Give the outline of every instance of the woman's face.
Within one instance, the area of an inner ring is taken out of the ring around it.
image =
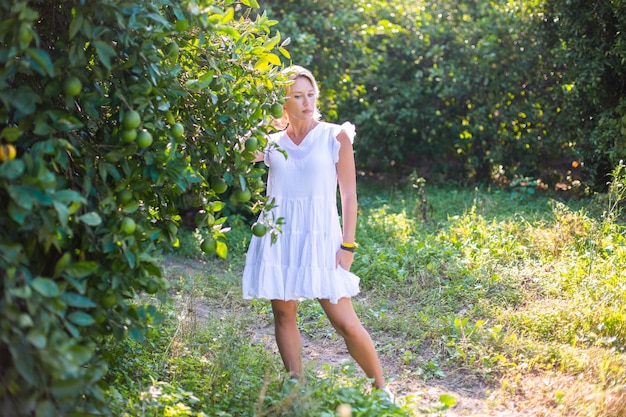
[[[305,77],[299,77],[289,86],[287,100],[285,101],[284,108],[288,116],[290,121],[300,120],[303,121],[312,119],[314,116],[317,103],[316,104],[317,99],[315,90],[309,79]]]

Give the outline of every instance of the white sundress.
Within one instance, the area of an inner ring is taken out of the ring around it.
[[[336,267],[336,254],[342,242],[342,235],[337,206],[337,174],[335,165],[339,159],[340,142],[335,138],[343,129],[353,142],[355,134],[355,126],[347,122],[342,125],[321,122],[311,130],[299,145],[295,144],[284,131],[270,135],[270,142],[275,142],[289,157],[273,147],[265,154],[265,162],[268,167],[267,195],[275,200],[276,207],[271,212],[275,218],[283,217],[285,222],[276,242],[272,244],[270,234],[260,237],[253,236],[248,249],[242,281],[243,299],[259,298],[284,300],[329,299],[333,304],[343,297],[351,297],[359,293],[359,277],[341,267]]]

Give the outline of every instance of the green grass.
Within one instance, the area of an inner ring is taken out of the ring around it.
[[[565,203],[543,194],[521,195],[505,190],[415,187],[410,183],[392,186],[362,183],[359,199],[360,215],[357,235],[360,246],[352,270],[362,278],[362,294],[354,301],[358,314],[373,335],[381,356],[395,360],[398,380],[412,378],[422,381],[441,380],[451,375],[467,375],[490,386],[495,395],[494,404],[512,404],[535,411],[537,415],[588,416],[617,416],[626,411],[626,228],[619,222],[621,197],[617,187],[608,195]],[[225,261],[208,257],[195,249],[194,237],[185,236],[177,253],[164,259],[164,272],[171,284],[169,302],[161,307],[165,318],[142,343],[128,341],[111,345],[110,398],[115,415],[122,415],[333,416],[340,403],[351,404],[354,416],[444,415],[449,399],[415,405],[408,399],[395,407],[370,393],[368,382],[351,366],[310,369],[306,385],[286,384],[279,358],[254,337],[251,330],[271,326],[271,312],[266,301],[241,301],[239,282],[249,231],[242,220],[234,221],[229,258]],[[301,304],[300,323],[303,335],[313,338],[333,337],[322,311],[314,301]],[[533,382],[539,378],[554,381],[553,388],[540,390]]]

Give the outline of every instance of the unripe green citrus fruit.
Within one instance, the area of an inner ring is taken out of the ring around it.
[[[155,279],[151,279],[146,285],[145,290],[147,293],[152,295],[156,293],[158,290],[158,284]]]
[[[128,143],[135,141],[135,140],[137,136],[137,130],[135,129],[123,129],[120,134],[121,139],[125,142]]]
[[[122,220],[121,229],[122,231],[127,234],[133,234],[136,229],[136,225],[135,221],[131,218],[130,217],[126,217]]]
[[[151,133],[146,130],[142,130],[137,136],[136,140],[135,141],[137,145],[141,148],[146,148],[150,146],[153,142],[153,138],[151,134]]]
[[[111,291],[112,292],[108,292],[102,299],[101,303],[103,307],[110,307],[114,305],[117,300],[116,294]]]
[[[72,76],[64,80],[63,89],[66,96],[74,97],[80,93],[82,89],[82,83],[76,76]]]
[[[218,194],[222,194],[223,193],[227,190],[228,186],[225,180],[221,178],[217,177],[211,181],[211,187],[214,192]]]
[[[263,224],[261,223],[255,222],[252,227],[252,232],[255,236],[260,237],[265,235],[267,231],[267,227]]]
[[[256,138],[252,137],[249,137],[245,142],[244,146],[246,151],[253,152],[255,152],[258,148],[258,141]]]
[[[132,200],[133,195],[131,191],[126,189],[121,191],[117,194],[117,198],[118,202],[123,204],[128,202]]]
[[[216,248],[216,241],[212,238],[206,238],[201,244],[201,250],[206,253],[211,253],[215,252]]]
[[[284,113],[284,111],[283,107],[281,103],[274,103],[270,108],[270,114],[271,114],[273,118],[278,119],[282,118]]]
[[[234,196],[237,201],[242,203],[245,202],[249,201],[251,197],[251,193],[249,189],[245,188],[246,189],[237,188],[234,192]]]
[[[106,318],[106,316],[102,309],[98,309],[92,313],[92,315],[97,323],[101,324],[105,322]]]
[[[184,128],[182,124],[180,123],[176,123],[174,124],[173,124],[170,130],[171,133],[174,138],[179,139],[183,137],[184,135]]]
[[[129,110],[131,111],[126,112],[123,118],[122,122],[123,128],[129,130],[138,128],[141,123],[141,117],[139,113],[138,112],[134,110]]]

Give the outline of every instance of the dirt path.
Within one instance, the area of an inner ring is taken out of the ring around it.
[[[416,416],[429,415],[452,417],[520,417],[549,416],[546,410],[522,411],[515,410],[515,405],[510,402],[503,403],[497,400],[499,394],[474,377],[468,376],[446,374],[440,378],[424,380],[402,363],[397,355],[379,352],[381,362],[390,386],[399,401],[407,404],[414,410]],[[338,366],[347,362],[353,363],[342,339],[337,336],[329,325],[314,333],[323,335],[314,339],[304,331],[302,335],[303,356],[306,366],[322,370],[323,364]],[[194,306],[190,310],[198,322],[213,318],[218,319],[227,316],[241,315],[241,303],[237,300],[230,309],[227,303],[209,302],[201,297],[194,297]],[[199,261],[175,258],[166,258],[163,266],[166,276],[184,274],[191,277],[207,275],[207,264]],[[265,345],[268,349],[278,355],[274,337],[273,324],[263,317],[248,320],[253,324],[249,330],[252,342]],[[456,398],[456,405],[444,411],[438,411],[437,407],[441,406],[440,397],[445,394]],[[382,334],[372,333],[372,337],[378,345],[384,345],[386,336]]]
[[[435,381],[425,381],[410,374],[410,370],[399,364],[398,359],[381,353],[380,358],[391,388],[399,400],[410,404],[416,415],[436,415],[454,417],[468,416],[477,417],[529,417],[538,415],[533,413],[515,411],[502,405],[496,407],[490,399],[488,387],[476,379],[470,377],[446,376]],[[303,358],[307,365],[316,369],[322,369],[322,365],[340,366],[345,363],[354,363],[341,339],[334,337],[325,337],[314,339],[304,333],[302,337],[303,351]],[[262,343],[278,356],[278,352],[274,340],[273,325],[269,324],[251,330],[254,343]],[[441,405],[440,400],[441,395],[451,395],[457,400],[455,406],[444,411],[435,411],[436,407]],[[372,337],[376,340],[376,334]]]

